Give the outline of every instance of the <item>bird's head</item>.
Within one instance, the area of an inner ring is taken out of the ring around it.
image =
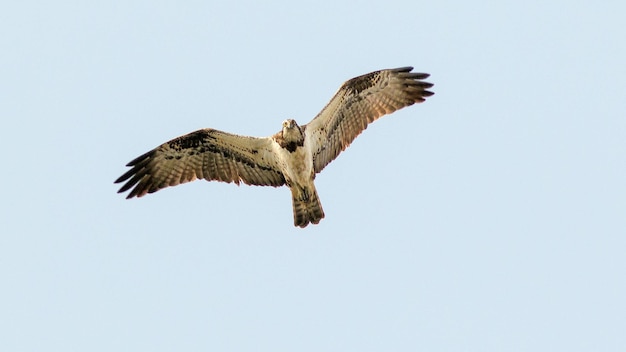
[[[300,144],[304,139],[304,135],[300,127],[295,120],[291,119],[286,119],[288,120],[283,121],[282,128],[283,139],[287,142],[294,142]]]

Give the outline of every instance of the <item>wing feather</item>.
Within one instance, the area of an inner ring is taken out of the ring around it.
[[[368,124],[387,114],[391,113],[404,107],[423,102],[425,98],[435,94],[427,90],[433,84],[422,81],[430,74],[412,72],[412,66],[394,69],[377,71],[351,79],[344,83],[326,106],[311,122],[304,126],[306,136],[313,147],[313,155],[315,172],[319,173],[323,168],[345,150],[360,133],[367,128]]]
[[[148,193],[152,193],[164,188],[177,185],[199,179],[214,180],[239,184],[242,180],[245,184],[277,187],[285,184],[285,180],[275,161],[271,146],[271,139],[242,136],[232,134],[212,129],[202,129],[169,141],[146,153],[136,158],[126,165],[132,168],[118,178],[115,183],[125,182],[117,193],[121,193],[130,190],[127,198],[140,197]]]

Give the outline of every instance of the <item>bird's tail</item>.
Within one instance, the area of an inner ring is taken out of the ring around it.
[[[296,186],[291,187],[294,218],[294,225],[302,228],[306,227],[309,223],[318,224],[323,217],[325,216],[316,190],[314,186],[310,187],[301,187]]]

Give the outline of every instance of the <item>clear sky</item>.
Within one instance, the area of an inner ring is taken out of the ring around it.
[[[2,161],[0,204],[0,351],[625,351],[626,345],[626,38],[624,1],[587,2],[565,1],[305,1],[241,2],[116,0],[96,3],[81,1],[14,1],[0,5],[0,101]],[[199,181],[127,201],[113,183],[131,159],[176,136],[206,127],[247,135],[266,136],[277,132],[286,117],[306,124],[323,107],[344,80],[375,70],[409,65],[429,74],[436,94],[425,103],[379,119],[315,179],[326,217],[317,227],[294,228],[289,190]]]

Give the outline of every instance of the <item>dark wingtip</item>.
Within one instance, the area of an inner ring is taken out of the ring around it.
[[[427,73],[414,72],[410,72],[405,76],[414,79],[425,79],[431,76]]]
[[[125,174],[117,178],[114,182],[114,184],[117,184],[123,182],[126,178],[127,180],[126,174],[125,172]]]
[[[122,186],[117,192],[117,193],[121,193],[125,192],[133,186],[133,184],[132,182],[128,182]]]
[[[120,183],[125,181],[131,177],[135,174],[137,170],[133,167],[132,169],[128,170],[122,175],[116,179],[114,183]]]
[[[129,162],[129,163],[125,165],[132,168],[128,170],[114,181],[114,185],[115,184],[126,182],[116,193],[123,193],[129,190],[138,184],[141,178],[145,173],[145,164],[155,152],[155,150],[148,151],[150,152],[145,153]],[[140,197],[136,194],[140,193],[141,189],[134,187],[125,199],[129,199],[135,197]]]
[[[143,160],[153,155],[154,154],[156,149],[154,149],[152,150],[147,152],[137,157],[126,164],[127,167],[131,167],[136,165]]]
[[[391,69],[391,71],[398,72],[409,72],[413,70],[413,67],[411,66],[404,66],[406,67],[401,67],[393,69]]]

